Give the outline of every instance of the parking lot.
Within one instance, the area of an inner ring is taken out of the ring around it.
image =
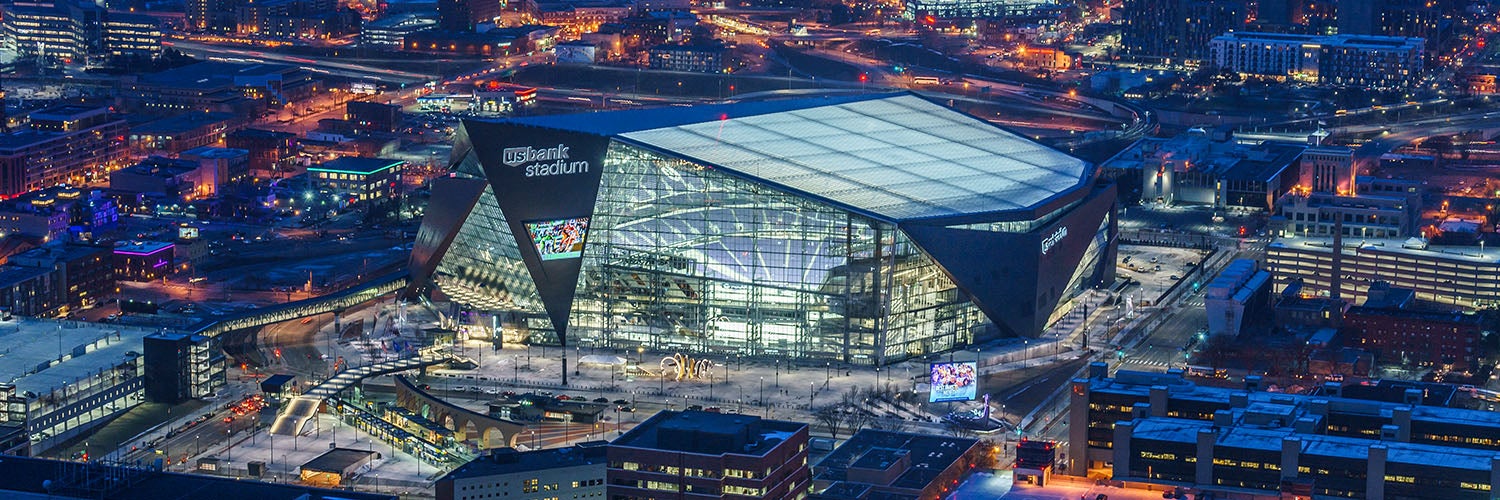
[[[1120,245],[1117,263],[1117,272],[1120,277],[1127,277],[1140,283],[1143,291],[1150,297],[1155,297],[1171,286],[1175,282],[1183,279],[1204,280],[1202,276],[1189,274],[1190,268],[1202,260],[1207,255],[1204,251],[1193,249],[1136,245]]]

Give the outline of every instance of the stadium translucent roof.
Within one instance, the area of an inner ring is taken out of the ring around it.
[[[719,119],[618,133],[624,139],[894,220],[924,219],[1031,208],[1081,184],[1087,173],[1087,163],[975,118],[911,94],[894,94],[871,99],[810,102],[804,107],[743,116],[725,112]]]

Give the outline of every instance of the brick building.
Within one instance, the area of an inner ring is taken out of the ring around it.
[[[1474,367],[1481,353],[1480,342],[1483,330],[1482,319],[1479,315],[1451,312],[1442,312],[1358,306],[1350,308],[1344,319],[1344,329],[1351,345],[1374,352],[1379,362],[1410,364],[1425,366],[1451,365],[1453,370],[1464,370]]]
[[[804,423],[763,419],[754,416],[693,411],[662,411],[611,443],[608,450],[608,499],[703,499],[728,497],[769,499],[798,498],[806,494],[811,482],[807,463],[808,425]]]

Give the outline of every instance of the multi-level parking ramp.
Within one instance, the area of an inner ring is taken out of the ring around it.
[[[352,386],[365,378],[417,369],[448,362],[452,359],[450,355],[433,348],[426,348],[404,357],[346,369],[325,380],[305,393],[294,398],[286,404],[273,422],[270,432],[276,435],[293,435],[299,433],[307,422],[314,417],[325,400]]]

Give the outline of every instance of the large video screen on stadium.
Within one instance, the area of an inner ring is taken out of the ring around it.
[[[977,394],[977,363],[972,362],[931,363],[931,385],[930,402],[967,401],[975,399]]]
[[[542,261],[579,258],[584,247],[589,221],[588,217],[556,220],[531,222],[525,223],[529,235]]]

